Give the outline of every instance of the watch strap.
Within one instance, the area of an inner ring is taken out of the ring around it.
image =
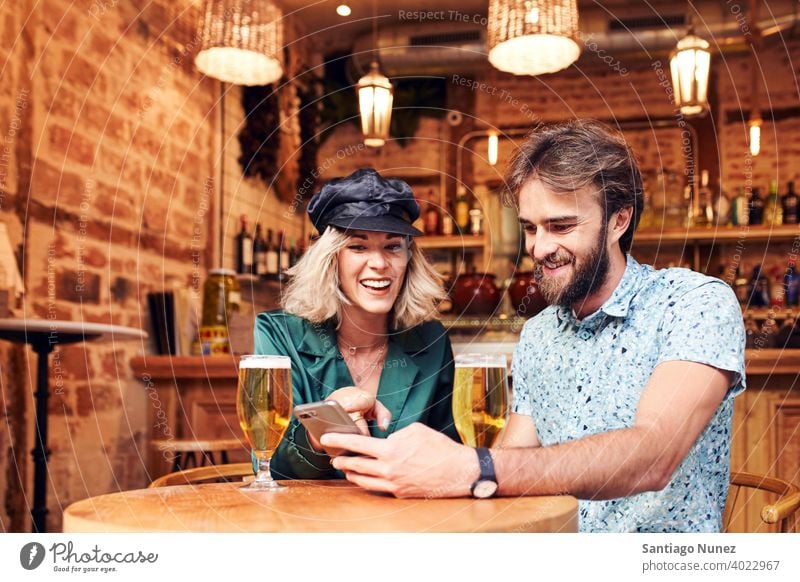
[[[497,482],[492,456],[488,448],[476,448],[476,452],[479,460],[480,475],[479,480],[487,480]]]

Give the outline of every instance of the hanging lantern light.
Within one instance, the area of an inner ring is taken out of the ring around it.
[[[707,96],[711,55],[709,50],[710,44],[700,37],[694,35],[694,31],[690,29],[686,37],[680,40],[670,56],[670,66],[675,103],[683,115],[690,116],[701,114],[708,110],[708,103]]]
[[[224,82],[247,86],[267,85],[280,79],[283,74],[282,58],[283,40],[282,11],[268,0],[206,0],[203,20],[200,28],[201,48],[195,59],[196,67],[204,74]]]
[[[487,157],[489,165],[494,166],[497,164],[498,158],[498,139],[499,137],[497,131],[491,130],[488,135],[487,152]]]
[[[491,0],[489,5],[488,30],[489,61],[498,70],[519,75],[537,75],[556,72],[569,66],[579,58],[581,50],[575,39],[578,34],[578,13],[576,0]]]
[[[382,147],[389,136],[393,99],[393,88],[391,82],[380,71],[377,61],[372,61],[369,72],[360,79],[357,86],[364,144],[370,147]]]

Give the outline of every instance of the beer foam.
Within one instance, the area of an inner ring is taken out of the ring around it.
[[[260,369],[291,369],[291,361],[288,356],[272,355],[247,355],[240,358],[239,369],[249,369],[253,368]]]
[[[454,359],[456,368],[472,367],[491,368],[500,367],[505,368],[507,364],[505,355],[501,354],[471,353],[457,354]]]

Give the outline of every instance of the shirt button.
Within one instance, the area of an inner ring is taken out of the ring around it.
[[[585,341],[591,338],[593,334],[589,331],[584,329],[579,331],[578,336],[581,339]]]

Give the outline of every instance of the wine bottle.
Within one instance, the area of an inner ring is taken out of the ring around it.
[[[272,280],[277,279],[278,275],[278,261],[279,263],[278,251],[273,241],[273,232],[270,228],[268,232],[266,255],[266,278]]]
[[[438,235],[440,232],[440,216],[437,208],[434,202],[429,201],[426,209],[424,221],[424,235]]]
[[[242,274],[248,274],[252,273],[253,263],[253,241],[252,237],[247,230],[247,219],[245,214],[240,217],[241,223],[241,228],[236,237],[236,255],[237,273]]]
[[[279,235],[278,246],[279,261],[278,268],[278,277],[280,280],[284,280],[286,276],[284,271],[289,268],[289,256],[285,238],[285,231],[281,230]]]
[[[760,196],[760,189],[756,187],[752,188],[749,206],[749,225],[758,225],[762,224],[764,213],[764,201]]]
[[[787,193],[782,197],[783,217],[784,224],[798,224],[798,202],[800,202],[800,198],[794,191],[794,181],[789,181],[787,185]]]
[[[253,252],[254,274],[260,277],[264,277],[266,274],[266,243],[263,237],[261,229],[261,224],[257,222],[253,244]]]

